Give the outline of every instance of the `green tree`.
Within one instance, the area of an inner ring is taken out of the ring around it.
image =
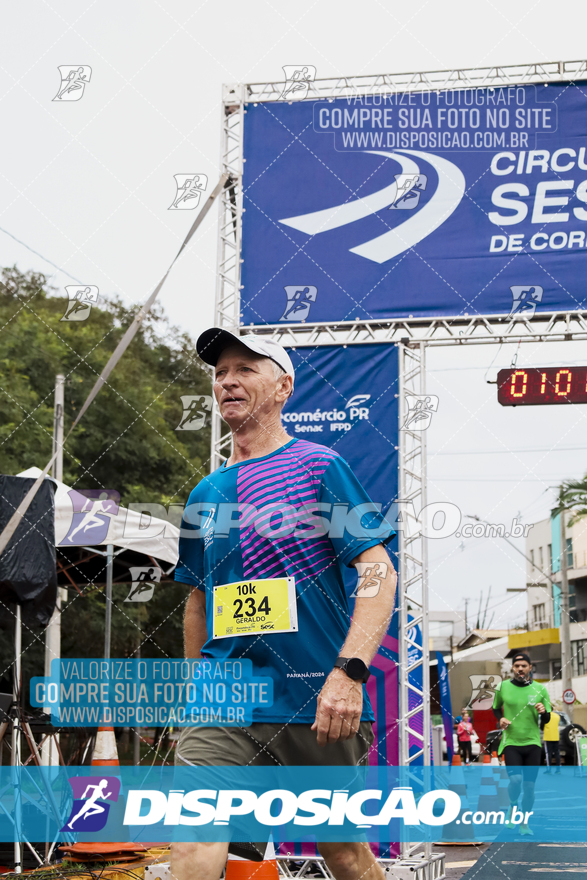
[[[175,431],[182,414],[181,395],[212,394],[210,377],[200,364],[189,336],[171,328],[160,310],[146,320],[101,392],[67,442],[64,451],[64,481],[78,488],[116,488],[124,505],[132,501],[184,502],[192,487],[209,471],[209,426],[200,431]],[[43,467],[51,455],[55,374],[62,372],[66,377],[65,402],[65,434],[135,313],[117,300],[93,307],[89,319],[82,322],[60,322],[68,299],[50,294],[44,276],[4,269],[0,292],[0,471],[12,475],[33,465]]]
[[[170,326],[160,308],[147,318],[109,379],[64,447],[64,481],[77,489],[108,488],[119,490],[123,507],[132,502],[185,503],[193,486],[209,471],[210,425],[199,431],[175,431],[182,417],[181,395],[211,395],[211,378],[197,357],[191,337]],[[136,313],[116,299],[93,305],[89,318],[82,322],[61,322],[68,300],[48,287],[44,275],[5,268],[0,283],[0,472],[14,475],[31,466],[44,467],[52,452],[54,382],[57,373],[65,374],[65,435],[70,427],[97,378]],[[124,603],[130,580],[119,572],[113,595],[112,656],[133,656],[140,641],[142,656],[182,656],[182,616],[185,588],[168,581],[157,588],[154,598],[147,604]],[[104,640],[104,564],[99,559],[91,576],[71,570],[83,593],[82,597],[70,586],[68,603],[62,616],[62,657],[102,656]],[[23,680],[43,673],[44,631],[23,627]],[[13,616],[5,612],[0,618],[6,637],[0,640],[0,678],[11,666],[13,647]]]

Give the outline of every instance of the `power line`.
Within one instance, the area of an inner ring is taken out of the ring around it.
[[[451,455],[478,455],[501,454],[524,454],[534,452],[551,452],[574,451],[582,451],[587,452],[587,446],[582,446],[560,447],[553,448],[547,447],[518,449],[486,450],[456,451],[428,452],[430,456]]]
[[[448,478],[434,477],[429,475],[429,478],[432,483],[443,482],[453,482],[457,481],[466,482],[512,482],[523,483],[538,482],[543,483],[552,481],[559,482],[566,478],[563,476],[553,476],[538,478],[527,478],[523,476],[502,478],[498,477],[482,478],[473,476],[465,478]],[[556,488],[550,486],[547,488]]]
[[[0,232],[4,233],[23,246],[31,252],[73,280],[78,284],[84,284],[80,280],[76,278],[64,269],[60,267],[18,238],[4,228],[0,227]]]

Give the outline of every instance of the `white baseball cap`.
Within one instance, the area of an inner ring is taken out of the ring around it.
[[[292,382],[295,381],[295,374],[292,362],[286,350],[277,342],[267,337],[250,333],[240,336],[225,329],[214,327],[203,332],[197,340],[196,345],[197,352],[201,359],[212,366],[216,365],[222,351],[227,347],[236,343],[240,343],[254,353],[270,359],[280,366],[286,374],[291,376]]]

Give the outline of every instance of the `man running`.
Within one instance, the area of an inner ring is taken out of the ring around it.
[[[372,725],[374,718],[365,687],[371,662],[389,625],[397,579],[385,546],[395,532],[377,511],[347,464],[333,449],[287,435],[281,420],[281,409],[294,390],[294,368],[287,352],[275,341],[251,334],[239,337],[216,327],[200,335],[196,347],[201,358],[215,368],[214,391],[222,417],[232,431],[233,450],[228,460],[193,489],[184,513],[175,579],[192,587],[185,612],[185,656],[220,661],[249,658],[255,671],[273,677],[274,705],[255,707],[250,726],[185,727],[176,749],[176,764],[183,766],[324,766],[354,767],[365,764],[373,740]],[[228,843],[173,843],[171,867],[174,880],[219,880],[226,863]],[[319,851],[337,880],[385,880],[367,842],[318,843]],[[371,580],[363,596],[358,591],[351,623],[344,579],[345,566],[378,572],[377,585]],[[335,511],[344,511],[343,521],[335,522]],[[287,580],[288,592],[279,593]]]
[[[547,690],[543,685],[533,681],[531,677],[532,665],[529,656],[521,651],[512,660],[512,680],[502,682],[494,697],[493,710],[503,732],[498,754],[503,754],[510,782],[508,789],[510,805],[505,825],[511,829],[518,824],[513,821],[523,784],[522,808],[523,820],[519,826],[520,835],[533,835],[527,823],[534,803],[534,790],[541,759],[540,727],[550,720],[551,703]]]

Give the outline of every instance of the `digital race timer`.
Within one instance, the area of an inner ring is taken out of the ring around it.
[[[574,403],[587,403],[587,366],[579,367],[532,368],[524,369],[504,369],[499,371],[497,380],[498,390],[498,402],[505,406]]]

